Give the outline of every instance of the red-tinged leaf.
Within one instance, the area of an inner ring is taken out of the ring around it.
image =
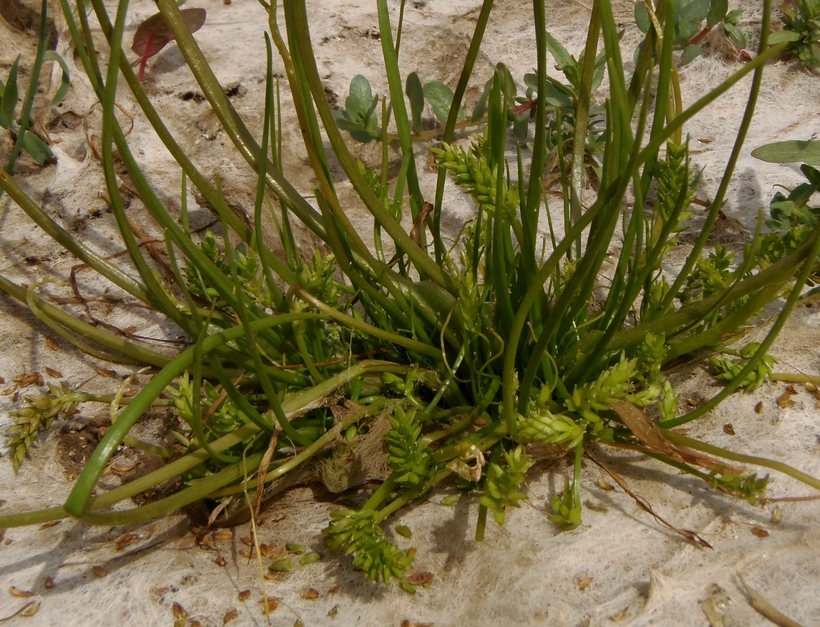
[[[174,37],[172,32],[161,13],[157,13],[141,23],[135,33],[132,46],[132,50],[144,60],[159,53]],[[207,10],[199,8],[181,10],[182,17],[191,33],[198,31],[204,24]]]

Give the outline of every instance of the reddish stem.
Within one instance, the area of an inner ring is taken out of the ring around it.
[[[144,76],[147,63],[147,60],[156,53],[151,54],[150,50],[157,31],[159,28],[158,24],[151,32],[145,47],[145,51],[140,61],[140,67],[138,79],[141,85],[144,81]]]

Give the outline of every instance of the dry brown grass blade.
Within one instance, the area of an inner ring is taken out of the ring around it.
[[[668,440],[662,430],[642,411],[627,401],[618,400],[610,402],[610,406],[629,429],[651,452],[666,456],[680,462],[710,470],[721,468],[723,472],[740,476],[746,472],[743,467],[731,466],[725,462],[703,454],[684,446],[677,445]]]
[[[268,447],[261,461],[258,469],[257,490],[254,507],[254,511],[257,518],[259,517],[260,510],[264,493],[265,478],[277,445],[278,439],[278,430],[272,436]]]
[[[750,598],[751,604],[754,609],[771,621],[781,627],[802,627],[801,624],[786,616],[769,603],[759,592],[749,586],[741,574],[737,572],[737,576]]]
[[[667,521],[653,510],[651,506],[644,498],[630,490],[624,479],[614,471],[607,467],[587,452],[585,456],[602,469],[623,489],[625,493],[631,497],[641,509],[650,515],[660,524],[703,548],[713,548],[709,543],[695,532],[690,530],[678,528]]]

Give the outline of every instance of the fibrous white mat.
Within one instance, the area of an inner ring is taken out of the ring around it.
[[[41,603],[37,615],[11,619],[11,625],[169,625],[175,620],[174,603],[202,625],[263,625],[399,625],[404,621],[442,625],[660,625],[707,626],[707,606],[729,626],[769,625],[750,605],[737,574],[783,612],[806,627],[820,624],[820,501],[778,502],[782,521],[773,521],[774,503],[758,508],[710,490],[705,484],[654,461],[604,449],[594,452],[670,523],[702,535],[714,548],[699,548],[659,525],[620,490],[604,490],[597,467],[587,464],[582,499],[586,506],[581,528],[563,534],[547,521],[548,499],[561,489],[568,470],[563,462],[540,463],[525,488],[530,500],[508,514],[504,528],[489,522],[484,543],[473,541],[478,504],[467,497],[453,507],[440,504],[446,491],[399,513],[389,522],[409,526],[413,539],[395,536],[401,547],[418,547],[414,571],[433,573],[432,583],[410,596],[397,587],[371,584],[350,568],[350,559],[325,553],[320,533],[336,503],[318,498],[309,487],[294,488],[261,517],[258,542],[277,548],[294,541],[324,554],[320,562],[296,568],[275,581],[262,578],[256,559],[248,559],[249,525],[197,542],[183,516],[126,528],[98,529],[65,520],[56,525],[7,530],[0,545],[0,619],[33,600]],[[90,88],[74,62],[64,33],[57,47],[73,68],[72,89],[51,130],[58,164],[25,179],[28,191],[54,215],[106,255],[119,251],[106,208],[99,166],[88,146],[88,136],[99,132]],[[767,166],[749,156],[752,147],[778,139],[810,139],[820,112],[818,79],[794,63],[769,66],[759,108],[724,209],[728,223],[750,227],[779,184],[793,186],[803,179],[796,166]],[[798,386],[791,408],[777,405],[786,384],[766,383],[754,394],[737,394],[691,427],[690,435],[740,452],[783,460],[811,475],[820,476],[820,431],[816,398]],[[217,126],[173,44],[150,62],[145,82],[153,101],[204,172],[221,172],[228,201],[246,207],[255,181]],[[254,129],[259,129],[264,71],[263,11],[257,3],[191,0],[185,5],[206,7],[209,19],[197,36],[220,81],[234,86],[233,104]],[[373,3],[328,0],[309,6],[318,60],[329,91],[343,102],[351,77],[361,72],[380,94],[386,92]],[[408,2],[402,44],[403,71],[454,84],[475,20],[479,0],[440,2]],[[56,353],[47,346],[42,327],[17,304],[0,298],[0,373],[9,385],[15,375],[52,368],[83,390],[114,392],[118,384],[93,369],[101,364],[63,345]],[[25,216],[4,197],[0,203],[2,273],[30,284],[46,273],[64,282],[44,288],[74,307],[64,281],[73,262],[32,229]],[[8,459],[0,459],[1,513],[60,505],[71,488],[58,445],[60,423],[15,476]],[[534,37],[527,3],[498,1],[470,94],[474,98],[497,62],[504,61],[518,81],[534,66]],[[705,167],[702,196],[713,196],[749,89],[746,80],[689,125],[694,162]],[[817,374],[820,368],[820,314],[816,307],[798,309],[773,350],[779,370]],[[139,114],[130,140],[150,179],[172,204],[177,202],[179,173]],[[589,9],[579,2],[550,2],[549,31],[573,53],[581,51]],[[706,54],[680,70],[687,104],[738,67],[740,62]],[[118,325],[138,325],[141,334],[177,338],[149,313],[116,304],[117,293],[88,281],[84,288],[109,298],[94,305]],[[285,148],[286,173],[306,194],[312,188],[295,126],[288,127]],[[31,39],[0,20],[0,53],[3,76],[17,52],[32,50]],[[696,368],[681,384],[684,395],[704,400],[717,388]],[[773,472],[769,497],[811,495],[807,487]],[[614,11],[627,30],[623,39],[627,60],[637,40],[630,3],[619,3]],[[149,0],[133,1],[126,37],[156,8]],[[468,204],[454,193],[447,204],[455,226]],[[0,430],[10,423],[11,397],[0,397]],[[260,601],[264,595],[278,599],[278,608],[266,618]],[[748,4],[744,28],[756,27],[755,5]],[[192,219],[207,223],[210,215],[193,207]],[[425,194],[432,194],[434,176],[425,172]],[[23,598],[8,592],[11,586],[34,594]],[[365,230],[370,221],[350,209]],[[141,221],[141,208],[135,202],[131,216]],[[134,112],[125,93],[121,103]]]

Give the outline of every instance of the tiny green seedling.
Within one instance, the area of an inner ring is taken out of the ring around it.
[[[48,145],[30,130],[33,124],[30,114],[34,95],[37,89],[37,82],[39,78],[39,68],[32,73],[24,107],[19,118],[16,114],[19,96],[18,89],[18,75],[20,56],[18,55],[10,68],[9,75],[5,83],[0,78],[0,127],[7,129],[15,139],[15,148],[19,151],[18,146],[24,150],[41,166],[54,156]],[[49,106],[55,106],[64,99],[70,84],[70,76],[68,68],[64,60],[54,51],[46,50],[42,57],[42,63],[53,61],[59,64],[62,71],[61,85],[51,102]],[[9,169],[13,168],[17,152],[15,152],[9,164]]]

